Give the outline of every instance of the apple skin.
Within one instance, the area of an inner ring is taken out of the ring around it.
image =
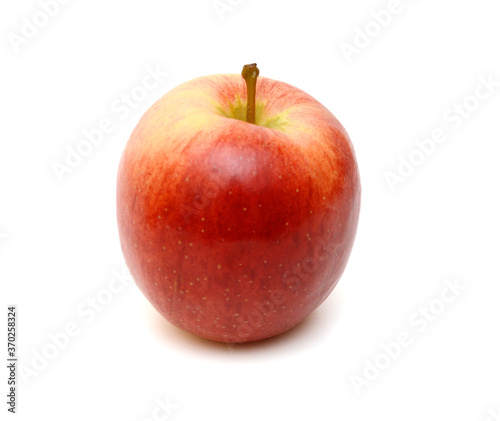
[[[129,139],[120,162],[117,183],[117,218],[122,251],[135,282],[154,307],[169,321],[181,329],[210,340],[231,343],[256,341],[282,333],[296,325],[320,305],[333,290],[344,270],[354,242],[360,209],[360,180],[353,146],[344,128],[328,110],[308,94],[288,84],[262,77],[258,78],[256,124],[245,122],[246,86],[240,74],[225,74],[197,78],[174,88],[155,103],[143,116]]]

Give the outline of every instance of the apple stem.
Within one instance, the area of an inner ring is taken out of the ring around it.
[[[259,75],[259,70],[256,63],[244,65],[243,69],[241,74],[244,79],[246,83],[247,91],[247,122],[255,124],[255,105],[256,89],[257,79]]]

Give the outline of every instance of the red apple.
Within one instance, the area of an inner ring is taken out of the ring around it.
[[[360,209],[360,182],[353,146],[344,128],[326,108],[308,94],[288,84],[266,78],[259,78],[255,87],[258,71],[254,65],[245,66],[244,75],[228,74],[200,77],[176,87],[161,98],[143,116],[128,141],[119,166],[117,189],[117,215],[121,244],[126,262],[136,283],[155,308],[171,323],[198,336],[221,342],[250,342],[277,335],[295,326],[321,304],[333,290],[344,270],[353,245]]]

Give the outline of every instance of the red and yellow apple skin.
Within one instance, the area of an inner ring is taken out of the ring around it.
[[[355,239],[360,206],[360,181],[353,146],[344,128],[328,110],[308,94],[288,84],[262,77],[257,80],[256,125],[245,121],[246,93],[245,83],[240,75],[227,74],[202,77],[185,83],[168,92],[145,113],[130,137],[119,166],[117,189],[117,213],[120,238],[125,260],[136,283],[155,308],[169,321],[180,328],[211,340],[232,343],[256,341],[285,332],[300,322],[323,302],[334,288],[344,270]]]

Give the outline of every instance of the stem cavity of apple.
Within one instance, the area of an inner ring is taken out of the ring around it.
[[[241,74],[246,83],[247,91],[247,122],[255,124],[255,105],[256,89],[257,79],[259,75],[259,70],[256,63],[244,65],[243,69]]]

